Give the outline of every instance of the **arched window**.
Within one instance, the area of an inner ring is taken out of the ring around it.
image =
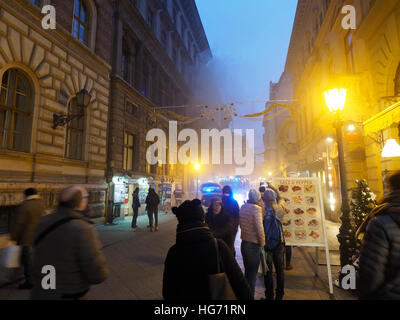
[[[79,40],[87,45],[88,45],[89,31],[89,22],[88,11],[86,6],[83,0],[75,0],[74,3],[73,27],[73,36]]]
[[[68,123],[67,128],[65,155],[66,158],[77,160],[84,160],[85,131],[85,115],[80,117],[75,117]],[[77,104],[77,99],[73,98],[69,103],[68,114],[72,115],[81,114],[82,112],[81,108]]]
[[[400,96],[400,63],[399,65],[394,82],[394,95],[396,96]]]
[[[25,152],[29,152],[30,144],[31,129],[33,105],[33,90],[30,82],[25,73],[17,69],[9,69],[4,74],[1,81],[0,104],[0,148]]]

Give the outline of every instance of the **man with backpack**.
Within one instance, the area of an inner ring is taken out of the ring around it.
[[[275,294],[275,300],[282,300],[284,295],[284,253],[285,243],[283,230],[281,222],[277,216],[275,211],[277,194],[274,190],[267,188],[264,195],[266,214],[263,220],[265,239],[265,244],[264,248],[266,255],[266,263],[268,267],[268,271],[264,277],[265,291],[266,300],[274,300],[274,286],[272,269],[274,264],[277,278],[277,286]]]

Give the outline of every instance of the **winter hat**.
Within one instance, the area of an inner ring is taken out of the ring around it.
[[[255,203],[256,203],[261,199],[261,195],[260,195],[259,191],[255,190],[256,189],[251,189],[249,192],[249,201]]]
[[[224,195],[227,194],[231,196],[233,194],[232,189],[229,185],[227,185],[223,187],[222,192]]]
[[[205,219],[204,211],[201,205],[201,201],[198,199],[191,200],[193,201],[188,200],[184,201],[179,207],[174,207],[173,206],[172,211],[176,216],[178,220],[179,224],[187,224],[199,222],[203,222]]]
[[[264,193],[264,201],[275,201],[277,199],[277,195],[275,191],[269,188],[267,188]]]

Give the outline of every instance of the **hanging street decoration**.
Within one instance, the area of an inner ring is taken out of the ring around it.
[[[225,120],[231,120],[235,117],[239,117],[254,121],[264,121],[272,119],[282,114],[288,110],[291,111],[290,117],[295,115],[295,110],[291,105],[280,102],[292,102],[296,100],[272,100],[270,101],[257,101],[239,102],[208,105],[193,105],[175,106],[155,108],[151,118],[154,121],[158,115],[168,114],[182,123],[188,123],[202,119],[214,121],[220,115]],[[260,112],[251,114],[241,115],[238,114],[235,105],[241,105],[251,103],[260,103],[262,102],[266,103],[279,102],[266,107],[266,109]],[[169,108],[184,108],[202,108],[200,117],[186,117],[166,109]],[[276,109],[277,108],[283,108],[283,109],[267,116],[267,114]]]
[[[209,120],[215,120],[215,119],[217,116],[217,110],[219,110],[213,107],[215,106],[207,107],[209,106],[205,106],[202,111],[201,116],[202,119]]]

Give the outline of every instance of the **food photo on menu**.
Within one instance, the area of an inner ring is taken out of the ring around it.
[[[285,193],[289,191],[289,189],[288,185],[280,185],[278,189],[279,191]]]
[[[317,232],[313,230],[309,233],[309,235],[312,239],[316,240],[320,237],[319,232]]]
[[[298,240],[305,240],[306,238],[307,233],[306,229],[295,229],[295,239]]]
[[[313,219],[308,222],[308,227],[313,228],[319,228],[319,221],[317,219]]]

